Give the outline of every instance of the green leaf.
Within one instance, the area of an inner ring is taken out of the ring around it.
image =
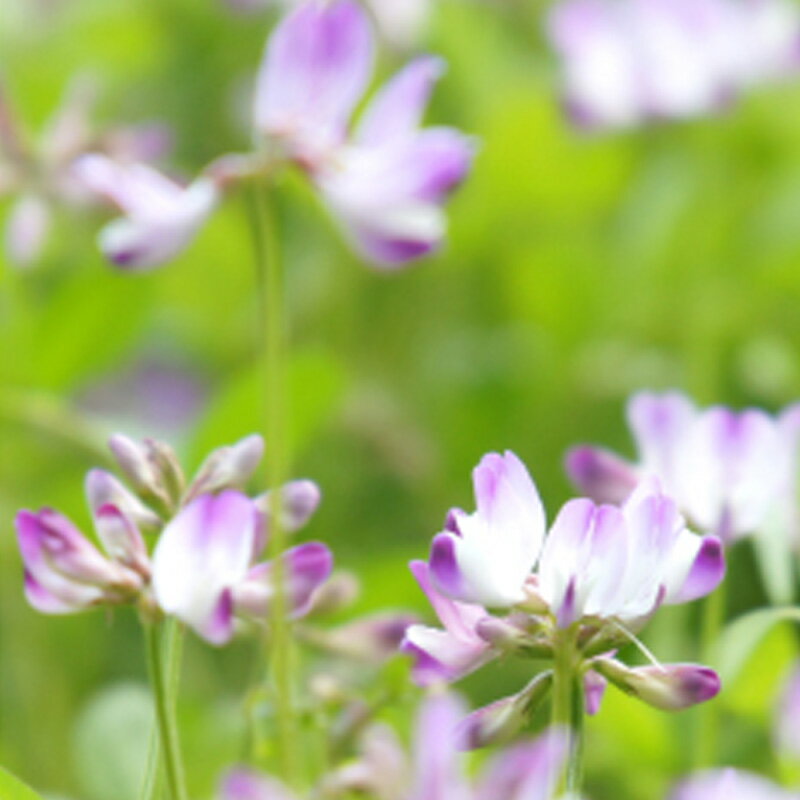
[[[715,661],[719,666],[720,677],[724,683],[733,683],[738,677],[748,660],[772,627],[782,622],[791,621],[800,622],[800,607],[790,606],[786,607],[760,609],[743,615],[725,627],[717,645],[717,656]]]
[[[5,800],[42,800],[42,797],[0,766],[0,796]]]

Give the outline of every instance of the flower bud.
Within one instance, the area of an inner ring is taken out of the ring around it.
[[[340,571],[333,575],[315,591],[311,599],[311,605],[308,612],[309,617],[329,615],[347,607],[355,601],[360,592],[360,585],[356,577],[348,572]]]
[[[694,664],[669,664],[661,666],[649,666],[630,668],[613,659],[600,658],[592,661],[592,667],[622,690],[657,708],[670,711],[681,710],[711,699],[720,691],[720,681],[716,672],[710,668]]]
[[[102,602],[118,602],[136,593],[142,586],[141,577],[127,568],[104,557],[67,518],[48,508],[37,512],[22,511],[17,514],[16,523],[19,545],[25,567],[25,587],[28,600],[36,609],[46,613],[67,613],[80,610]]]
[[[147,579],[150,574],[150,567],[148,553],[143,539],[136,525],[115,506],[111,504],[105,504],[97,510],[95,520],[97,533],[106,551],[113,560],[132,569]]]
[[[151,439],[137,441],[122,434],[115,434],[109,440],[109,446],[121,469],[131,482],[137,492],[145,497],[151,497],[169,507],[176,503],[182,491],[183,485],[183,477],[181,469],[173,450],[167,444]]]
[[[329,631],[321,631],[309,638],[316,644],[344,656],[370,662],[380,662],[396,655],[409,626],[418,623],[418,618],[412,614],[399,612],[383,612],[368,615]]]
[[[275,511],[273,507],[274,503],[279,502],[280,518],[279,529],[288,533],[293,533],[303,527],[315,511],[321,499],[321,493],[317,484],[310,480],[296,480],[284,484],[280,492],[280,496],[276,498],[274,490],[268,491],[256,497],[254,501],[261,512],[265,515],[268,528]]]
[[[547,671],[539,674],[519,693],[494,702],[469,714],[457,727],[457,739],[461,748],[469,750],[506,742],[512,739],[517,732],[525,725],[549,691],[552,684],[552,671]]]
[[[493,647],[506,652],[523,652],[532,656],[543,656],[552,654],[552,647],[548,642],[535,638],[533,632],[515,624],[515,616],[511,615],[503,619],[491,616],[485,617],[477,622],[475,629],[478,636]],[[520,621],[528,621],[529,617],[523,616]]]
[[[87,474],[85,484],[85,490],[89,506],[94,517],[101,507],[109,504],[117,507],[121,513],[143,528],[158,528],[161,524],[161,519],[155,512],[150,509],[135,495],[130,491],[115,477],[111,473],[98,469],[92,469]]]
[[[635,488],[639,479],[633,466],[607,451],[600,448],[588,446],[580,446],[571,449],[567,454],[565,461],[566,470],[571,480],[581,491],[596,502],[603,503],[621,504],[626,500]]]
[[[198,471],[183,500],[185,504],[202,494],[214,493],[229,488],[242,489],[253,474],[264,453],[264,440],[259,434],[252,434],[231,445],[216,449],[205,460]]]

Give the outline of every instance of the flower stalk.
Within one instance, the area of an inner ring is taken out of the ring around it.
[[[180,633],[177,623],[173,620],[169,622],[169,628],[165,631],[160,623],[143,619],[142,623],[146,641],[148,669],[155,706],[156,721],[160,744],[160,758],[152,759],[149,764],[151,771],[144,783],[145,790],[151,793],[157,788],[159,765],[163,765],[170,800],[187,800],[184,774],[174,707],[177,686],[178,664],[180,656]]]
[[[262,179],[253,182],[249,189],[249,217],[259,291],[259,316],[262,323],[259,350],[262,356],[264,389],[264,429],[267,446],[266,466],[268,481],[275,487],[283,485],[287,472],[287,444],[285,436],[288,425],[288,405],[286,391],[286,332],[284,316],[284,291],[281,261],[268,184]],[[297,775],[296,728],[292,683],[292,643],[287,619],[286,570],[280,558],[275,558],[273,577],[274,595],[270,604],[269,627],[269,671],[276,709],[279,759],[282,773],[291,785]],[[283,552],[286,535],[283,523],[283,492],[275,491],[269,496],[269,554],[276,556]]]
[[[578,796],[581,782],[582,740],[584,707],[581,688],[582,680],[580,668],[581,654],[577,644],[579,626],[573,625],[557,633],[554,645],[551,723],[555,729],[562,729],[567,732],[568,742],[567,766],[564,774],[562,790],[568,794]]]

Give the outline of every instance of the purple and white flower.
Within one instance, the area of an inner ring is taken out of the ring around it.
[[[459,724],[465,710],[461,701],[453,695],[441,694],[428,697],[419,711],[414,732],[411,759],[405,752],[391,729],[376,724],[366,730],[362,739],[360,758],[336,769],[322,779],[320,786],[324,796],[348,796],[347,792],[365,793],[376,800],[551,800],[567,757],[567,737],[560,731],[551,729],[535,741],[524,741],[500,753],[489,761],[477,779],[470,780],[463,769],[459,743]],[[237,769],[228,774],[222,782],[218,800],[294,800],[297,796],[274,779],[249,770]]]
[[[629,495],[643,475],[656,475],[669,495],[675,499],[682,513],[699,529],[713,532],[726,542],[751,534],[776,521],[786,528],[797,525],[795,486],[797,472],[798,406],[791,406],[775,419],[757,408],[736,412],[719,405],[700,411],[680,392],[659,393],[642,392],[633,396],[628,404],[628,422],[636,443],[639,462],[633,465],[607,451],[588,446],[575,447],[567,456],[566,465],[571,478],[583,491],[598,500],[617,503]]]
[[[783,789],[764,777],[747,771],[729,768],[705,771],[691,776],[679,785],[669,796],[669,800],[800,800],[800,793]]]
[[[158,158],[167,148],[169,138],[162,125],[146,125],[97,131],[90,119],[97,92],[94,82],[85,76],[78,76],[68,86],[61,104],[54,113],[36,142],[29,142],[23,135],[21,126],[0,86],[0,195],[13,194],[17,196],[11,207],[5,229],[5,250],[10,262],[20,267],[32,266],[41,258],[46,246],[55,211],[60,207],[83,207],[98,201],[94,191],[72,169],[73,161],[88,152],[95,151],[121,161]]]
[[[259,507],[263,498],[252,499],[239,491],[255,469],[264,449],[261,437],[254,434],[211,454],[187,489],[176,455],[168,445],[152,439],[138,441],[117,433],[108,443],[134,491],[105,470],[91,470],[86,477],[86,495],[104,555],[63,516],[49,509],[19,512],[16,521],[20,548],[25,566],[25,591],[31,605],[46,613],[69,613],[102,604],[138,603],[142,612],[152,618],[166,612],[179,618],[212,644],[223,644],[231,638],[239,621],[265,622],[280,590],[287,614],[296,619],[310,610],[314,595],[332,571],[332,555],[326,546],[315,541],[297,545],[266,562],[254,563],[266,546],[272,526],[272,518]],[[294,481],[284,485],[277,500],[287,530],[296,530],[309,518],[320,499],[319,489],[311,481]],[[139,528],[159,532],[152,561]]]
[[[103,228],[99,236],[99,246],[106,258],[120,268],[138,271],[150,269],[177,255],[191,242],[216,206],[219,198],[219,191],[214,181],[203,176],[188,186],[183,186],[143,163],[124,163],[97,153],[82,156],[73,163],[73,173],[83,184],[115,206],[123,215]]]
[[[674,500],[664,493],[655,477],[642,480],[623,506],[598,505],[588,498],[571,499],[560,511],[546,536],[544,511],[536,489],[522,462],[512,453],[485,455],[473,473],[477,510],[471,515],[457,508],[448,513],[444,531],[434,538],[428,563],[412,562],[412,569],[444,625],[444,630],[411,626],[402,648],[415,657],[414,679],[423,684],[454,681],[504,652],[553,660],[568,635],[577,649],[586,685],[587,709],[597,710],[606,679],[655,706],[674,710],[712,698],[720,688],[715,672],[699,665],[659,665],[630,669],[617,662],[609,651],[630,641],[662,604],[683,603],[709,594],[723,578],[725,565],[721,541],[715,536],[699,536],[688,530]],[[534,681],[521,693],[475,713],[472,742],[490,737],[495,727],[503,733],[531,712],[544,684]]]
[[[798,44],[800,40],[800,12],[789,0],[585,0],[563,0],[552,8],[548,22],[548,34],[562,62],[564,103],[575,121],[583,127],[622,127],[640,124],[646,120],[689,117],[721,109],[748,87],[798,71]]]
[[[446,224],[442,203],[468,173],[475,147],[472,140],[452,128],[419,128],[433,86],[443,70],[442,60],[422,56],[400,71],[372,100],[355,129],[350,133],[351,115],[365,91],[372,72],[374,43],[371,26],[364,12],[354,0],[338,0],[328,3],[309,0],[290,13],[271,36],[258,79],[254,109],[255,127],[268,141],[303,167],[359,251],[370,261],[384,268],[394,268],[437,249],[444,236]]]

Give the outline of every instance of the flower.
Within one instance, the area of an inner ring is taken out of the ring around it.
[[[456,130],[444,127],[420,129],[419,125],[433,87],[444,68],[441,59],[420,57],[400,71],[372,100],[352,134],[347,132],[350,119],[366,88],[372,69],[374,43],[370,25],[361,7],[352,0],[338,0],[328,3],[309,0],[290,13],[271,36],[258,78],[254,109],[255,129],[304,168],[360,253],[381,268],[394,268],[437,249],[444,235],[446,222],[441,207],[448,194],[465,178],[475,150],[471,140]]]
[[[123,163],[103,155],[94,153],[85,155],[73,162],[73,171],[77,178],[98,195],[104,197],[125,215],[114,220],[101,231],[99,238],[100,249],[109,261],[123,269],[139,271],[150,269],[175,256],[190,243],[214,209],[219,199],[219,190],[211,178],[201,177],[186,188],[143,163]]]
[[[459,723],[465,708],[458,697],[441,693],[426,699],[419,711],[414,731],[412,757],[408,757],[391,729],[381,725],[373,725],[365,731],[362,741],[360,757],[334,770],[319,781],[324,796],[347,796],[347,792],[365,793],[377,800],[551,800],[568,753],[566,736],[557,729],[548,730],[537,740],[522,742],[500,753],[487,763],[477,780],[468,779],[463,770],[458,745]],[[296,796],[273,778],[246,769],[238,769],[229,773],[222,782],[218,800],[295,800]]]
[[[642,392],[633,396],[628,403],[628,421],[637,445],[639,464],[634,466],[606,451],[584,445],[568,452],[566,463],[568,474],[577,485],[595,499],[614,502],[625,499],[643,474],[657,475],[667,493],[675,498],[681,511],[701,530],[712,531],[726,542],[757,531],[768,524],[779,524],[787,530],[796,526],[795,486],[800,405],[790,406],[775,419],[757,408],[736,412],[719,405],[699,411],[688,398],[679,392],[654,393]]]
[[[728,768],[702,772],[690,777],[679,785],[670,796],[670,800],[799,800],[800,794],[783,789],[761,776],[745,771]]]
[[[473,473],[477,509],[472,515],[455,508],[448,513],[444,530],[434,538],[428,563],[412,562],[412,570],[440,616],[444,630],[411,626],[402,648],[415,657],[413,675],[419,684],[455,680],[503,653],[512,652],[541,659],[554,659],[567,646],[586,684],[588,710],[596,710],[606,679],[659,708],[679,709],[714,696],[720,687],[715,672],[698,665],[659,665],[631,669],[617,662],[609,651],[630,641],[662,604],[682,603],[710,593],[722,579],[725,567],[721,542],[715,536],[698,536],[687,529],[674,501],[665,494],[656,478],[644,478],[622,507],[596,504],[585,497],[566,502],[545,537],[545,516],[536,488],[521,461],[510,452],[485,455]],[[506,732],[512,720],[522,720],[532,709],[532,697],[541,698],[543,683],[534,680],[521,694],[487,708],[475,723]],[[471,737],[478,742],[487,739],[485,732]]]
[[[254,563],[266,545],[271,530],[275,527],[274,512],[277,504],[281,515],[279,525],[291,533],[307,521],[320,501],[319,488],[310,481],[293,481],[283,486],[266,513],[261,508],[265,495],[252,499],[240,491],[255,470],[265,447],[260,436],[254,434],[210,454],[188,486],[174,452],[165,443],[150,439],[139,441],[118,433],[110,438],[110,448],[133,490],[107,471],[92,469],[86,477],[86,495],[105,556],[64,517],[51,509],[19,512],[16,521],[20,548],[25,566],[25,591],[30,604],[44,613],[66,613],[104,604],[136,603],[148,618],[165,613],[179,617],[210,643],[225,644],[234,634],[237,621],[264,622],[280,585],[288,615],[297,619],[312,607],[313,596],[332,570],[332,555],[325,545],[312,541],[292,547],[271,561]],[[151,559],[140,530],[159,532]]]
[[[168,137],[162,125],[149,125],[112,128],[99,133],[90,120],[97,87],[89,77],[82,75],[70,81],[60,106],[55,111],[36,143],[26,142],[7,96],[0,89],[0,194],[17,194],[10,211],[5,228],[5,249],[10,262],[20,267],[26,267],[36,263],[42,256],[52,224],[53,213],[60,206],[82,207],[97,201],[94,190],[72,171],[72,162],[83,154],[93,150],[122,161],[159,157],[168,146]]]
[[[562,62],[565,103],[573,119],[583,127],[620,127],[636,125],[650,119],[690,117],[719,109],[748,87],[798,70],[797,46],[800,41],[800,15],[793,3],[781,0],[562,0],[549,14],[548,34]]]

